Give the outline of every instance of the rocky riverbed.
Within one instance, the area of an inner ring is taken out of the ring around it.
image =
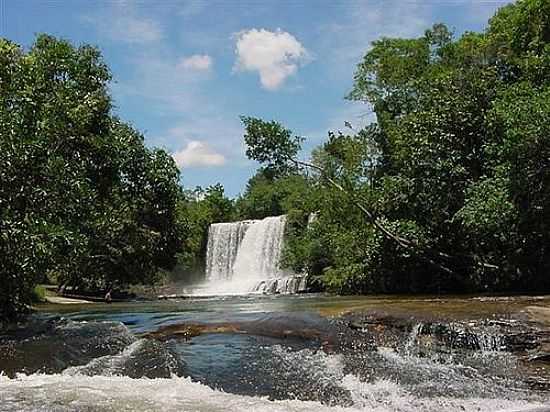
[[[549,297],[539,297],[335,297],[319,296],[251,296],[85,305],[48,305],[26,323],[2,332],[0,338],[0,367],[5,375],[0,380],[0,401],[7,410],[159,410],[227,410],[253,404],[260,410],[362,410],[395,411],[531,410],[544,407],[550,396],[550,320]],[[170,389],[184,395],[160,400],[156,395]],[[95,402],[86,394],[95,392],[102,402]]]

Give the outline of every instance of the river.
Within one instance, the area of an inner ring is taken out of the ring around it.
[[[23,325],[0,334],[0,407],[2,411],[398,411],[493,411],[548,410],[550,373],[544,356],[536,357],[549,341],[547,322],[530,316],[546,309],[550,303],[549,297],[342,297],[306,294],[302,295],[247,295],[129,303],[66,305],[44,305]]]

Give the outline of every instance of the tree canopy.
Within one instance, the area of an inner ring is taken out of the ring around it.
[[[40,34],[28,52],[6,39],[0,39],[0,176],[0,309],[2,317],[12,318],[29,304],[30,292],[36,283],[48,279],[75,287],[106,288],[114,285],[153,281],[159,268],[172,268],[182,237],[181,226],[176,219],[176,205],[181,195],[178,170],[171,156],[166,151],[146,148],[140,133],[114,116],[108,88],[111,75],[98,50],[87,45],[75,47],[66,41]]]
[[[340,293],[394,293],[500,291],[550,291],[550,50],[550,3],[546,0],[520,0],[499,9],[482,33],[467,32],[457,37],[444,24],[435,24],[418,38],[381,38],[373,42],[356,69],[348,99],[365,103],[375,112],[376,121],[360,130],[335,131],[307,157],[302,151],[303,139],[278,122],[242,116],[247,156],[261,165],[237,199],[228,199],[221,185],[183,191],[179,184],[179,171],[168,152],[145,147],[143,134],[114,115],[108,87],[112,77],[97,48],[80,46],[42,34],[28,51],[5,39],[0,39],[0,282],[0,315],[11,319],[29,305],[32,288],[43,279],[75,287],[102,288],[131,283],[156,281],[160,269],[174,269],[181,278],[203,273],[209,224],[213,223],[288,214],[283,265],[297,272],[307,272],[315,286]]]
[[[549,290],[550,250],[550,202],[550,136],[548,128],[550,117],[550,6],[545,0],[525,0],[500,8],[484,33],[466,33],[457,39],[442,23],[435,25],[419,38],[383,38],[376,40],[357,67],[349,99],[366,102],[376,113],[376,123],[354,134],[330,133],[327,142],[313,151],[308,167],[316,172],[315,191],[302,192],[313,200],[302,201],[317,218],[306,225],[307,213],[290,226],[284,262],[295,270],[305,270],[317,277],[324,286],[339,292],[395,292]],[[284,150],[292,144],[292,132],[279,124],[254,119],[254,139],[244,136],[253,158],[269,166],[274,159],[296,159],[296,151]]]

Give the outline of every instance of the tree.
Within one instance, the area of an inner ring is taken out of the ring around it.
[[[164,151],[146,149],[142,135],[113,116],[108,88],[111,75],[98,50],[89,46],[74,47],[68,42],[41,34],[28,52],[8,40],[0,39],[0,153],[0,278],[0,312],[5,319],[12,319],[30,304],[30,292],[36,283],[48,278],[77,287],[103,288],[118,284],[153,280],[159,268],[173,266],[175,250],[180,246],[181,228],[175,219],[175,207],[181,191],[178,184],[179,172],[170,156]]]
[[[466,33],[456,40],[444,25],[435,25],[421,37],[409,39],[385,38],[375,41],[357,67],[353,88],[348,98],[363,101],[374,109],[378,122],[352,135],[330,133],[327,142],[313,151],[311,162],[300,161],[290,149],[293,134],[279,124],[256,119],[244,125],[253,125],[250,154],[268,170],[275,164],[287,168],[308,167],[321,190],[315,195],[316,219],[306,226],[303,219],[297,223],[286,243],[285,262],[296,270],[305,270],[319,277],[324,286],[339,292],[396,292],[550,290],[547,272],[550,267],[549,162],[550,86],[550,7],[546,0],[523,0],[504,7],[495,14],[484,33]]]
[[[240,118],[245,128],[245,132],[244,139],[247,146],[246,153],[247,157],[266,165],[266,173],[270,173],[274,175],[283,175],[294,171],[294,165],[291,159],[295,158],[300,150],[303,138],[292,135],[291,131],[283,127],[280,123],[274,121],[268,122],[256,118],[243,116]]]
[[[190,282],[203,280],[205,271],[205,259],[207,247],[209,226],[213,223],[229,222],[237,218],[234,202],[225,195],[223,186],[219,183],[205,188],[198,187],[191,191],[187,191],[182,199],[178,202],[177,219],[184,229],[184,233],[181,250],[178,254],[178,264],[171,274],[173,280]]]

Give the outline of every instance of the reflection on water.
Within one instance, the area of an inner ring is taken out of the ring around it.
[[[164,301],[117,303],[109,304],[58,305],[50,304],[41,306],[39,310],[44,313],[57,313],[75,320],[118,320],[123,322],[136,332],[156,330],[157,326],[186,321],[216,322],[238,320],[252,316],[256,313],[299,312],[314,312],[326,316],[336,316],[349,312],[370,310],[401,314],[412,314],[429,318],[458,319],[477,319],[498,316],[508,316],[517,312],[528,305],[550,306],[550,297],[531,296],[517,297],[436,297],[384,296],[352,296],[346,297],[305,294],[296,296],[278,295],[250,295],[194,298]]]
[[[9,411],[30,410],[90,411],[117,410],[189,410],[212,411],[249,409],[263,411],[347,410],[404,411],[522,410],[540,406],[548,397],[540,372],[525,361],[522,351],[545,335],[522,318],[524,307],[548,305],[549,299],[536,297],[456,298],[336,297],[306,295],[302,296],[242,296],[104,305],[46,306],[26,326],[0,334],[0,368],[11,377],[0,375],[0,409]],[[324,316],[365,310],[365,315],[350,314],[331,319]],[[538,390],[529,381],[533,378],[538,379]]]

